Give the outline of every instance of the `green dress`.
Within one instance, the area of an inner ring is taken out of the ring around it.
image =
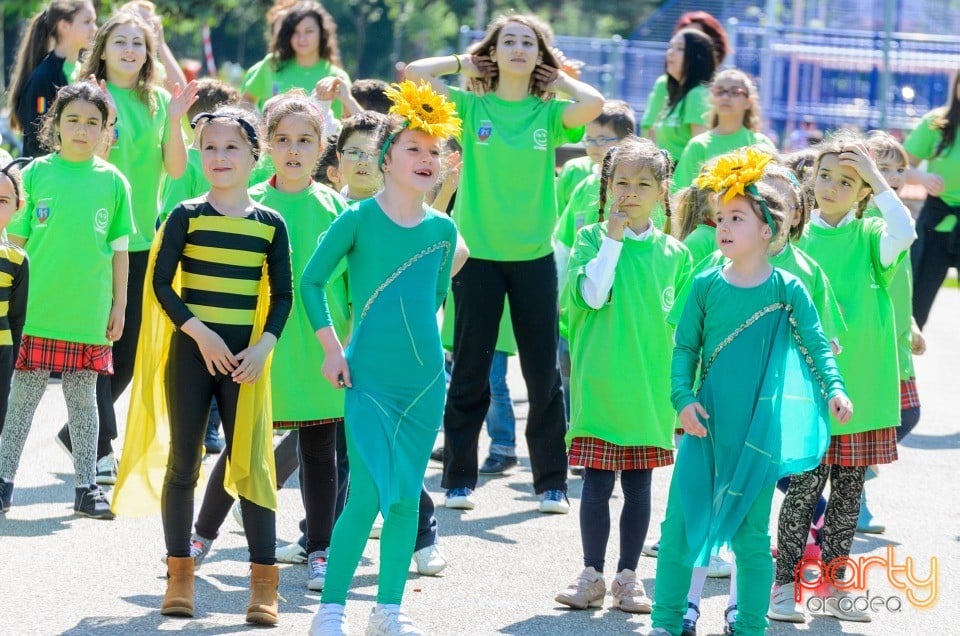
[[[370,473],[379,491],[381,513],[387,518],[391,505],[405,498],[418,498],[429,455],[442,421],[445,397],[444,360],[436,314],[447,294],[457,236],[455,225],[449,217],[426,207],[424,220],[415,227],[401,227],[388,218],[375,199],[367,199],[349,208],[333,222],[304,270],[300,292],[313,330],[333,325],[324,289],[342,259],[346,257],[353,311],[353,333],[345,352],[353,387],[346,389],[344,421],[352,462],[362,462]]]
[[[670,505],[679,502],[685,523],[686,543],[693,552],[678,558],[705,564],[712,551],[732,538],[760,494],[783,476],[802,472],[817,466],[829,443],[826,400],[845,390],[809,294],[797,278],[776,268],[765,282],[753,288],[739,288],[728,283],[717,266],[696,277],[675,334],[671,398],[677,413],[692,402],[700,402],[710,417],[702,422],[708,432],[706,437],[683,436],[671,485]]]

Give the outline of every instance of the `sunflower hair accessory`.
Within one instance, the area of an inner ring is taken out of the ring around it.
[[[383,92],[393,103],[388,113],[405,119],[402,129],[421,130],[429,135],[443,139],[460,136],[462,123],[454,104],[444,96],[436,92],[430,84],[422,80],[418,85],[408,79],[398,84],[394,83]],[[400,132],[389,135],[382,149],[380,159],[381,166],[391,144]]]
[[[771,155],[749,148],[722,155],[709,171],[697,177],[694,181],[699,188],[711,190],[720,194],[722,202],[727,203],[736,196],[747,196],[759,204],[773,237],[777,234],[776,227],[768,207],[755,185],[763,176],[766,168],[772,159]]]

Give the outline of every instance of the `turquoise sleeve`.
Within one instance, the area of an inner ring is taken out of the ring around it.
[[[325,286],[337,270],[337,265],[351,250],[355,240],[357,211],[353,210],[344,213],[333,222],[308,262],[301,278],[300,291],[301,297],[309,322],[314,330],[333,325],[326,293]]]
[[[680,320],[676,328],[671,373],[671,401],[675,410],[679,413],[684,408],[697,400],[693,390],[696,372],[700,362],[703,340],[705,279],[699,278],[694,280],[692,291],[683,308]]]
[[[808,364],[812,364],[826,399],[831,398],[846,391],[833,354],[822,328],[817,311],[806,289],[799,283],[793,286],[791,302],[792,310],[790,321],[794,331],[799,337],[801,352]]]

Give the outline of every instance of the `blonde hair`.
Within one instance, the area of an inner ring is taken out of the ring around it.
[[[113,31],[121,25],[131,25],[140,30],[143,36],[146,47],[146,55],[144,63],[139,71],[136,85],[134,91],[138,98],[149,110],[152,115],[155,111],[157,106],[153,91],[157,79],[156,66],[156,43],[153,32],[149,25],[135,12],[129,10],[119,12],[112,16],[97,32],[92,50],[80,73],[80,77],[94,76],[99,80],[108,80],[106,63],[104,56],[107,42]]]

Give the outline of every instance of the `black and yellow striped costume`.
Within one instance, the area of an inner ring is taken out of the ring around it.
[[[192,201],[177,206],[164,224],[151,282],[159,304],[177,328],[171,339],[165,379],[170,426],[170,456],[161,501],[168,556],[189,556],[190,529],[193,519],[193,504],[211,398],[216,397],[226,439],[226,452],[231,454],[240,386],[227,374],[210,375],[196,342],[179,329],[195,316],[222,338],[234,355],[249,347],[264,269],[269,283],[269,306],[263,330],[279,338],[292,306],[293,299],[289,241],[285,224],[279,213],[258,206],[246,217],[225,217],[206,202]],[[271,565],[275,562],[275,519],[273,511],[244,499],[242,508],[251,562]],[[179,294],[173,285],[179,269]]]
[[[0,244],[0,433],[2,433],[6,413],[11,380],[17,356],[26,315],[28,288],[28,262],[25,252],[20,248],[12,244],[4,242]]]

